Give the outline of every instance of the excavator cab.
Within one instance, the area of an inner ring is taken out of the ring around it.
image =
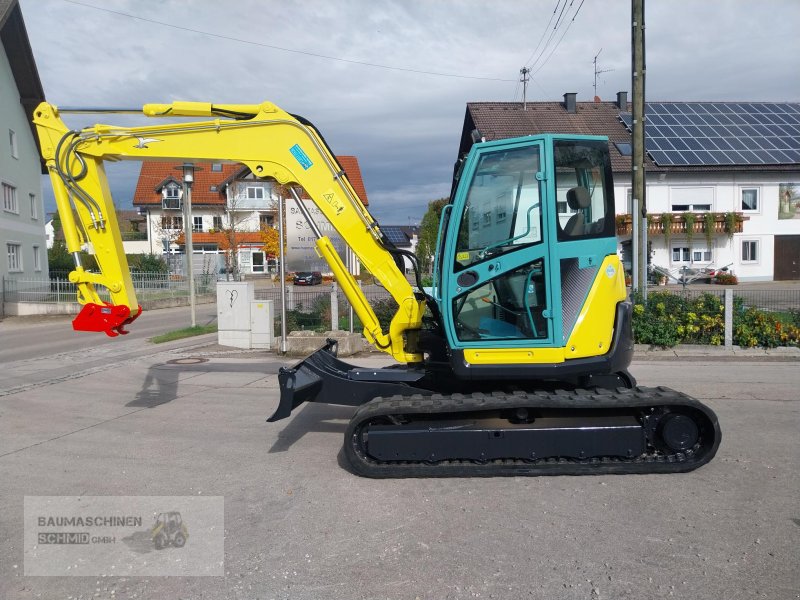
[[[440,230],[432,295],[441,315],[454,368],[468,378],[492,378],[503,372],[540,367],[538,376],[571,359],[608,354],[620,304],[624,313],[622,320],[629,318],[622,270],[616,255],[613,187],[607,139],[598,137],[543,135],[476,144],[465,161],[446,221]],[[586,319],[599,319],[605,326],[593,326]],[[599,301],[588,302],[591,295]]]

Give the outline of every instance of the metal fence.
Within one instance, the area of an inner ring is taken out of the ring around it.
[[[732,290],[734,301],[740,300],[745,307],[772,312],[781,312],[800,311],[800,288],[787,289],[752,290],[732,288],[727,288]],[[668,289],[660,290],[652,287],[650,291],[665,291],[682,296],[689,300],[694,300],[706,294],[712,295],[722,302],[726,288],[720,286],[709,287],[702,289]]]
[[[54,276],[49,279],[29,279],[3,278],[3,302],[48,303],[65,303],[76,302],[77,286],[65,278]],[[188,278],[182,276],[148,273],[132,273],[132,282],[139,301],[146,301],[177,297],[188,296],[189,292]],[[195,275],[195,288],[198,295],[215,293],[216,277],[205,274]],[[98,285],[94,287],[103,301],[110,301],[109,292],[105,287]]]
[[[362,326],[357,316],[353,313],[351,325],[351,306],[345,295],[337,285],[315,285],[314,289],[302,288],[288,284],[286,288],[287,331],[302,330],[327,331],[334,329],[359,332]],[[361,290],[382,321],[389,310],[394,314],[396,306],[387,291],[377,286],[367,286]],[[276,323],[276,335],[280,331],[281,309],[281,290],[279,286],[255,289],[255,299],[260,300],[273,300],[275,305]]]

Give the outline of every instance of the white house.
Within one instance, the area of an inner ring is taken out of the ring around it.
[[[237,164],[197,162],[192,189],[192,236],[195,272],[223,272],[234,268],[245,275],[273,273],[277,268],[277,257],[265,254],[261,230],[278,226],[277,207],[278,197],[274,181],[255,178],[247,168]],[[146,240],[135,242],[125,242],[126,252],[148,252],[166,255],[180,271],[184,254],[182,182],[180,164],[146,160],[142,165],[134,197],[133,204],[146,219]],[[366,204],[367,198],[357,160],[349,156],[339,156],[338,159],[354,188]],[[302,268],[312,257],[301,256],[297,268]],[[232,244],[237,248],[234,257],[230,250]],[[317,258],[309,245],[309,252]],[[287,231],[287,238],[293,233]]]
[[[648,102],[646,108],[647,121],[646,194],[651,263],[673,271],[684,266],[728,266],[743,281],[800,279],[800,103],[704,102]],[[631,256],[631,117],[626,92],[619,93],[615,102],[577,102],[574,94],[564,94],[564,102],[529,102],[524,110],[521,103],[476,102],[467,104],[459,155],[469,150],[474,129],[487,141],[541,133],[566,133],[607,136],[615,184],[617,227],[624,261]],[[687,223],[693,231],[687,236]],[[671,225],[665,236],[665,224]]]
[[[42,199],[41,176],[44,171],[37,144],[37,139],[31,121],[34,108],[45,99],[27,35],[20,7],[16,0],[0,2],[0,104],[0,194],[2,201],[0,208],[0,277],[10,276],[17,279],[46,278],[48,274],[47,248],[45,234],[45,216]]]

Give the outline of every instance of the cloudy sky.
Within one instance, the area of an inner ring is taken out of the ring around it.
[[[600,51],[597,95],[608,101],[620,90],[630,91],[630,0],[304,0],[21,0],[22,10],[47,99],[57,105],[140,107],[143,103],[186,100],[254,104],[266,99],[315,123],[336,153],[358,156],[373,213],[383,224],[404,224],[421,219],[428,201],[448,194],[467,101],[521,101],[520,67],[529,66],[534,74],[527,91],[530,100],[560,100],[564,92],[577,92],[579,101],[593,98],[593,58]],[[800,2],[796,0],[649,0],[646,4],[647,100],[681,100],[800,101]],[[139,167],[128,164],[108,169],[117,205],[129,207]],[[102,122],[124,123],[118,116],[69,118],[72,128]]]

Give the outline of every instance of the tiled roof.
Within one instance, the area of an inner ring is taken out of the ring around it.
[[[472,118],[474,124],[487,141],[543,133],[563,133],[587,135],[603,135],[608,137],[613,172],[625,172],[631,170],[631,157],[622,155],[613,142],[631,143],[631,136],[619,119],[619,110],[614,102],[576,102],[576,113],[567,113],[562,102],[528,102],[525,110],[520,102],[472,102],[467,104],[467,112]],[[646,169],[651,170],[661,170],[651,161],[646,158]]]
[[[143,161],[133,200],[134,206],[161,205],[162,199],[159,187],[170,177],[181,180],[181,173],[180,169],[182,162]],[[195,170],[195,181],[192,187],[192,205],[225,205],[225,193],[218,191],[212,191],[211,186],[217,186],[230,175],[242,167],[237,164],[222,164],[222,171],[212,171],[212,162],[195,162],[196,166],[203,170]]]
[[[619,173],[629,173],[631,169],[631,156],[622,155],[614,142],[631,143],[631,135],[620,119],[620,112],[631,112],[630,103],[621,111],[615,102],[576,102],[576,113],[567,112],[562,102],[528,102],[525,110],[520,102],[468,102],[462,137],[460,153],[468,149],[471,144],[468,140],[471,128],[476,127],[487,141],[543,133],[564,133],[608,136],[609,148],[613,171]],[[736,165],[735,167],[720,165],[659,166],[646,154],[644,167],[650,172],[677,171],[729,171],[733,168],[738,171],[767,170],[776,171],[797,170],[797,165]]]
[[[195,170],[195,181],[192,187],[192,204],[198,206],[224,206],[226,201],[225,193],[221,189],[221,184],[227,180],[231,180],[242,171],[242,165],[222,163],[222,171],[212,171],[212,163],[199,161],[195,165],[202,170]],[[160,186],[171,177],[181,181],[181,162],[143,161],[133,200],[134,206],[160,206],[162,201]],[[364,204],[368,204],[367,196],[358,162],[355,156],[338,156],[337,159],[345,171],[350,182]],[[218,191],[212,191],[212,185]]]
[[[362,176],[357,158],[353,156],[336,156],[337,159],[344,170],[348,179],[364,205],[368,207],[368,199]]]

